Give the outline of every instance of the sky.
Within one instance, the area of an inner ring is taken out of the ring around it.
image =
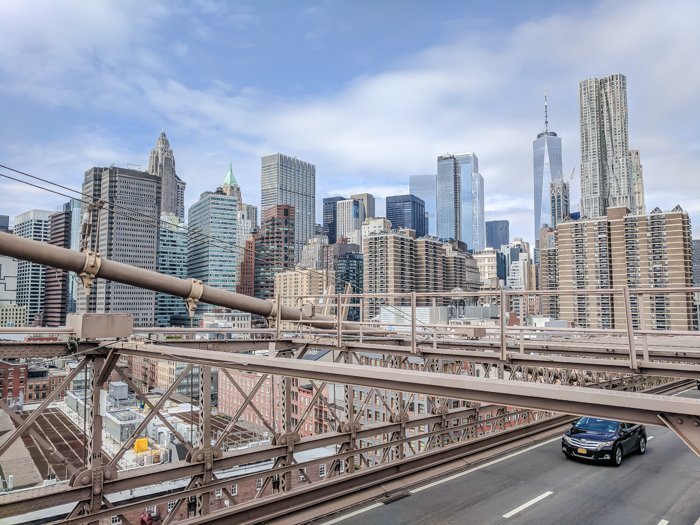
[[[384,212],[382,197],[407,193],[409,175],[435,173],[437,155],[475,151],[485,183],[486,220],[509,219],[511,236],[534,241],[532,142],[544,127],[543,94],[548,91],[549,127],[562,138],[565,177],[572,175],[572,200],[579,201],[578,81],[623,72],[628,84],[630,147],[641,151],[647,208],[669,210],[679,204],[690,213],[695,237],[700,237],[700,36],[700,3],[693,0],[568,2],[536,1],[315,1],[78,1],[2,0],[0,12],[0,163],[79,190],[86,170],[93,166],[147,167],[148,154],[163,129],[175,153],[178,175],[187,182],[186,206],[221,183],[231,162],[245,202],[260,204],[260,156],[278,151],[316,164],[317,222],[321,222],[322,197],[368,192],[378,197],[378,213]],[[0,214],[14,216],[31,209],[59,209],[65,198],[0,177]]]

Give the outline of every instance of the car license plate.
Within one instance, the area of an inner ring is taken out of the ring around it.
[[[577,451],[577,453],[582,454],[586,454],[587,452],[587,450],[582,448],[578,448]]]

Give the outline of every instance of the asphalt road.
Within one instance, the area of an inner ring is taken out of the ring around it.
[[[662,525],[693,525],[700,522],[700,460],[670,431],[661,427],[646,427],[649,438],[646,456],[628,455],[620,468],[568,460],[562,454],[558,439],[494,461],[439,482],[411,490],[408,496],[387,504],[377,503],[335,519],[327,520],[324,524],[361,525],[439,524],[454,525],[526,524],[551,525],[595,524],[600,525],[641,524]],[[680,395],[700,399],[700,391],[695,389]]]

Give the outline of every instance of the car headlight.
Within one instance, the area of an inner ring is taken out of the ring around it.
[[[600,442],[597,446],[597,450],[600,450],[604,448],[609,448],[613,446],[615,442],[613,441],[607,441],[603,442]]]
[[[564,442],[570,445],[571,445],[571,441],[569,437],[570,436],[565,435],[564,434],[562,438]]]

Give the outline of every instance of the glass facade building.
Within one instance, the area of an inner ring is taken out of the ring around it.
[[[315,233],[315,165],[299,159],[278,153],[261,157],[261,210],[263,214],[267,210],[279,205],[289,205],[295,208],[295,226],[294,244],[295,261],[300,261],[303,247],[306,243]]]
[[[427,234],[433,236],[437,236],[436,196],[436,175],[416,175],[409,178],[409,193],[423,200],[427,217]]]
[[[157,258],[157,271],[162,274],[169,275],[183,279],[187,278],[188,264],[188,242],[187,231],[176,215],[168,213],[161,215],[161,226]],[[185,319],[188,315],[183,298],[162,293],[156,293],[155,321],[157,326],[166,327],[173,326],[176,322],[174,318]]]
[[[466,243],[470,250],[484,250],[486,239],[484,213],[484,180],[479,172],[478,159],[474,153],[463,153],[455,155],[443,155],[438,157],[438,169],[436,189],[437,221],[437,237],[446,240],[458,240]]]
[[[509,226],[509,220],[497,220],[495,221],[488,221],[485,223],[486,233],[486,247],[490,247],[496,249],[500,249],[501,246],[510,243]]]
[[[414,195],[410,195],[390,196],[386,197],[386,216],[394,228],[409,228],[415,230],[418,238],[428,234],[427,219],[424,201]]]
[[[236,291],[239,252],[234,248],[237,238],[237,226],[238,198],[233,195],[228,195],[220,188],[215,192],[204,192],[198,201],[188,209],[188,276],[200,280],[205,284],[228,291]],[[197,310],[197,316],[204,312],[213,310],[211,305],[200,303]],[[216,238],[221,242],[212,242],[210,236]]]
[[[327,236],[329,244],[335,244],[337,241],[337,202],[347,199],[344,197],[336,196],[323,199],[323,234]]]
[[[546,131],[538,134],[536,140],[533,141],[534,194],[534,228],[535,234],[534,238],[538,238],[540,229],[545,226],[554,226],[550,201],[550,188],[552,183],[562,181],[563,176],[562,169],[562,142],[555,132]]]
[[[460,201],[461,211],[460,215],[461,227],[461,241],[465,242],[470,250],[484,250],[486,242],[484,211],[484,181],[482,176],[479,172],[478,159],[474,153],[464,153],[455,155],[459,163],[460,177]]]
[[[437,160],[436,193],[436,216],[437,220],[436,233],[438,238],[446,240],[461,240],[461,223],[460,218],[461,214],[460,199],[460,171],[459,162],[455,156],[450,154],[439,156]]]

